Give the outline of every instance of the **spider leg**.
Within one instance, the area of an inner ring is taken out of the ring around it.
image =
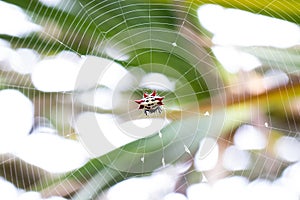
[[[161,107],[159,105],[158,108],[157,108],[159,113],[163,112],[162,111]]]

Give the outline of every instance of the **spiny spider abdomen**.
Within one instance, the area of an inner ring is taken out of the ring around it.
[[[143,94],[143,98],[138,100],[135,100],[135,102],[139,104],[139,108],[137,109],[143,109],[146,116],[147,115],[150,113],[154,113],[157,112],[161,113],[162,111],[161,106],[164,105],[162,101],[165,98],[160,96],[156,95],[156,91],[154,90],[150,95],[146,93]]]

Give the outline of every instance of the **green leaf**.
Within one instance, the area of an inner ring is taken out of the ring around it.
[[[13,37],[5,35],[0,35],[0,38],[6,39],[12,43],[14,48],[32,48],[46,55],[58,53],[63,50],[70,50],[82,55],[91,54],[103,57],[110,57],[106,53],[107,48],[119,48],[124,54],[129,56],[129,61],[120,62],[125,68],[138,67],[143,69],[147,72],[154,72],[161,73],[176,81],[175,96],[181,96],[180,103],[184,104],[206,98],[211,96],[208,91],[217,88],[208,88],[206,83],[211,77],[215,78],[217,75],[213,73],[211,60],[207,59],[207,53],[198,42],[186,35],[180,32],[182,25],[178,23],[184,18],[176,16],[178,6],[169,1],[154,1],[150,3],[145,1],[82,1],[65,1],[65,7],[48,7],[35,0],[26,0],[22,1],[6,0],[6,2],[12,3],[21,7],[26,10],[34,21],[43,25],[45,29],[40,33],[36,33],[24,38]],[[54,33],[47,31],[53,27],[58,28]],[[206,74],[204,78],[200,74]],[[183,14],[187,11],[183,10]]]
[[[214,79],[218,80],[216,71],[213,70],[214,65],[212,60],[207,52],[199,43],[189,36],[176,30],[172,30],[163,28],[152,28],[138,28],[116,34],[109,42],[99,49],[96,53],[101,55],[106,48],[116,48],[121,47],[122,53],[130,57],[130,60],[121,62],[123,66],[129,69],[133,67],[138,67],[148,73],[152,72],[156,73],[160,73],[176,81],[178,87],[174,89],[176,96],[184,97],[181,101],[186,102],[196,101],[211,96],[208,91],[216,89],[217,85],[213,88],[208,88],[207,83],[210,79]],[[196,98],[192,99],[194,95]]]
[[[141,27],[155,27],[174,28],[176,25],[176,20],[173,12],[172,11],[172,4],[165,2],[161,3],[157,3],[125,1],[115,1],[111,0],[107,1],[85,1],[81,0],[69,1],[64,1],[64,4],[59,7],[48,7],[44,5],[37,0],[25,0],[21,1],[11,0],[4,0],[7,2],[19,6],[25,10],[33,21],[43,26],[44,30],[37,35],[48,38],[47,40],[58,42],[64,45],[66,49],[71,49],[79,53],[86,54],[90,52],[104,41],[124,30]],[[43,49],[43,44],[36,45],[38,40],[27,40],[26,44],[37,50]],[[54,45],[50,51],[55,51],[56,49]],[[53,31],[54,27],[59,30]],[[32,42],[34,44],[28,44]]]
[[[161,138],[159,132],[153,135],[133,142],[115,150],[105,155],[90,161],[83,167],[49,183],[49,179],[39,186],[39,190],[47,191],[46,194],[50,195],[63,188],[70,188],[70,185],[76,185],[75,183],[82,185],[84,187],[75,195],[75,199],[87,199],[94,198],[106,188],[114,184],[131,176],[146,175],[150,173],[155,169],[163,166],[162,159],[163,157],[166,165],[180,162],[184,162],[192,158],[192,154],[196,152],[198,148],[200,140],[206,136],[213,137],[217,137],[226,132],[240,125],[241,122],[246,121],[250,118],[249,113],[249,107],[243,107],[239,106],[239,111],[236,107],[232,107],[226,110],[220,110],[214,113],[210,116],[196,116],[178,121],[173,122],[161,130]],[[72,186],[70,191],[65,191],[65,193],[73,193]],[[143,156],[144,162],[140,161]],[[186,147],[190,151],[186,152]],[[225,119],[226,112],[226,121]]]
[[[24,9],[29,15],[31,20],[43,26],[43,30],[35,35],[32,40],[30,40],[32,36],[29,36],[26,42],[26,45],[30,45],[34,50],[41,51],[44,46],[38,42],[41,40],[46,40],[50,43],[58,43],[63,44],[66,50],[71,50],[84,53],[88,53],[88,50],[82,51],[89,48],[88,44],[94,42],[95,42],[93,37],[95,29],[96,31],[98,27],[94,24],[91,24],[87,19],[86,13],[82,10],[78,1],[73,1],[75,2],[68,1],[68,4],[62,9],[57,8],[53,7],[48,7],[44,5],[37,0],[28,0],[20,1],[10,0],[6,0],[6,2],[11,3],[20,7]],[[55,47],[61,47],[56,44],[51,47],[51,52],[59,50]],[[23,44],[21,40],[17,46],[21,46]],[[44,53],[48,54],[47,52],[43,51]]]

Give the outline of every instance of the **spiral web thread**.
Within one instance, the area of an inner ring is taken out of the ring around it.
[[[1,76],[5,78],[8,83],[4,87],[11,88],[16,88],[26,94],[34,96],[38,99],[36,101],[39,103],[34,105],[38,107],[39,112],[35,115],[42,116],[47,114],[50,120],[57,121],[61,120],[62,116],[59,116],[58,112],[63,116],[65,103],[69,103],[72,93],[73,92],[44,93],[40,93],[30,84],[30,80],[28,77],[15,74],[6,74],[2,72]],[[79,12],[83,17],[78,19],[80,21],[88,21],[97,27],[101,27],[102,24],[99,24],[91,13],[98,9],[102,10],[102,4],[105,5],[106,1],[99,2],[95,1],[91,1],[85,5],[79,1],[68,1],[61,9],[64,11],[70,11],[76,6],[80,5],[81,9]],[[68,45],[72,42],[67,39],[68,36],[76,37],[77,33],[73,30],[69,29],[66,35],[59,39],[52,35],[46,32],[42,32],[49,38],[50,38],[49,43],[53,40],[62,45],[65,50],[71,51],[80,56],[85,56],[79,52],[80,45],[76,50]],[[252,124],[257,127],[272,130],[284,132],[293,137],[297,137],[297,131],[293,130],[293,126],[296,126],[296,121],[294,118],[292,124],[289,124],[289,129],[284,129],[271,124],[271,117],[269,116],[264,125],[258,124]],[[188,3],[185,8],[186,12],[180,17],[175,19],[183,23],[177,25],[178,33],[184,28],[185,24],[190,22],[187,19],[188,13],[193,7],[193,3]],[[275,158],[266,158],[263,164],[262,169],[266,165],[272,163],[271,166],[276,163],[281,166],[285,166],[285,163]],[[122,12],[123,22],[128,30],[133,28],[126,22],[129,20],[126,16],[131,13],[125,13],[122,7],[121,1],[117,1]],[[68,126],[64,127],[65,123],[62,123],[62,129],[64,132],[60,133],[66,137],[71,137],[73,133],[70,133],[72,129]],[[264,149],[263,151],[253,152],[251,154],[256,154],[257,159],[252,161],[255,166],[259,161],[260,157],[264,157],[266,152]],[[92,33],[104,38],[111,33],[109,32],[104,32],[97,28]],[[229,145],[233,144],[231,140],[217,135],[217,140]],[[182,147],[185,151],[185,153],[190,154],[192,160],[196,159],[191,154],[189,149],[182,140]],[[180,47],[177,43],[177,38],[169,45],[172,46],[172,51],[168,53],[171,55],[174,49]],[[221,90],[233,88],[237,85],[227,85],[226,87],[216,88],[213,90]],[[51,102],[55,101],[55,113],[53,113],[53,109],[47,105],[45,98],[50,102],[50,106],[53,106]],[[43,51],[43,47],[36,43],[31,43],[34,48]],[[164,150],[161,159],[161,166],[165,168],[165,157]],[[21,86],[13,82],[13,80],[20,80],[25,83],[26,86]],[[148,28],[151,30],[153,28],[151,23],[152,17],[149,11],[148,19],[150,23]],[[174,100],[182,98],[177,96],[173,99],[164,99],[165,104]],[[202,74],[203,77],[215,72],[216,69],[212,69],[206,73]],[[189,183],[185,182],[176,188],[178,189],[185,188],[185,185],[189,185]],[[93,44],[89,42],[87,54],[93,49]],[[21,181],[26,175],[20,174],[16,182]],[[272,173],[271,170],[268,172],[262,172],[261,176],[267,176]],[[4,169],[4,176],[14,176],[12,175],[6,175],[12,171]],[[48,19],[42,23],[50,26],[51,30],[51,23]],[[204,117],[213,113],[204,112],[200,114]],[[142,164],[146,161],[143,155],[141,159]],[[221,175],[225,171],[220,171],[215,174],[216,178],[219,172]],[[56,54],[60,52],[52,50],[51,54]],[[165,64],[166,65],[169,63],[170,55]],[[240,121],[241,124],[248,123],[247,121]],[[31,166],[28,167],[27,171],[32,171]],[[165,137],[159,132],[160,139],[161,138]],[[38,169],[38,176],[42,176],[42,172],[40,173]],[[176,8],[169,11],[172,12],[176,12]],[[278,175],[280,172],[278,167],[278,171],[274,173]],[[149,41],[152,41],[151,31]],[[133,41],[130,35],[128,36],[132,43]],[[93,185],[89,185],[89,187],[95,187],[94,182]],[[79,43],[84,42],[82,37]],[[141,147],[147,144],[140,143]],[[161,140],[162,149],[163,147],[163,140]],[[136,55],[139,55],[138,51],[135,51]],[[207,52],[208,56],[213,52]],[[138,93],[142,96],[142,90]],[[38,9],[33,12],[40,12]],[[270,108],[269,101],[267,107]],[[21,161],[11,162],[13,163],[17,163]],[[251,177],[251,172],[247,176]],[[26,183],[20,183],[20,185],[24,185]],[[242,170],[241,175],[245,174]],[[63,26],[68,26],[67,24],[63,24]],[[137,58],[137,60],[140,65],[140,61]],[[31,18],[35,21],[38,19]],[[191,71],[196,69],[190,68]],[[173,129],[176,134],[177,130]],[[252,50],[256,50],[254,46]],[[152,61],[152,53],[150,59]],[[232,176],[236,173],[232,172]],[[12,160],[6,161],[4,162],[9,162]],[[180,80],[181,76],[177,79]],[[182,12],[180,9],[178,12]],[[182,74],[183,77],[186,74]],[[199,81],[196,78],[195,81]],[[288,108],[284,108],[286,111]],[[12,168],[16,166],[11,166]]]

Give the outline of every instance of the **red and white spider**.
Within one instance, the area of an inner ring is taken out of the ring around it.
[[[137,100],[134,101],[139,104],[139,108],[137,109],[143,109],[146,116],[147,115],[150,113],[154,113],[157,112],[161,113],[162,111],[161,106],[164,105],[162,101],[165,98],[160,96],[156,95],[156,91],[155,90],[150,94],[145,93],[144,92],[143,97],[144,98]]]

